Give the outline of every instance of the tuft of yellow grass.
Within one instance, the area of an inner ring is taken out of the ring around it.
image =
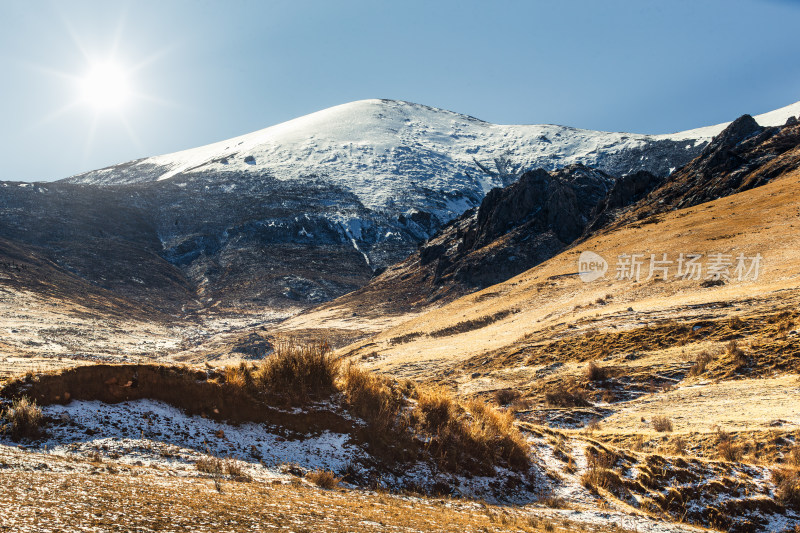
[[[321,488],[330,490],[336,488],[342,480],[332,472],[325,470],[318,469],[310,472],[304,476],[311,482]]]
[[[663,415],[659,415],[654,417],[653,418],[651,424],[654,430],[661,432],[673,432],[673,425],[671,420],[667,416]]]
[[[336,392],[336,381],[340,373],[341,363],[333,355],[329,344],[324,341],[302,344],[287,339],[276,343],[274,352],[253,368],[243,363],[238,366],[226,367],[223,372],[225,383],[242,388],[252,393],[283,398],[292,404],[301,404],[310,400],[317,400],[327,397]]]
[[[15,440],[26,439],[35,439],[42,435],[43,415],[41,409],[35,401],[29,400],[26,396],[13,400],[12,404],[3,414],[5,419],[9,420],[11,437]]]

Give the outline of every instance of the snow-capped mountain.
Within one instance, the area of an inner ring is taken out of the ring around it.
[[[124,296],[164,308],[303,308],[364,286],[375,272],[405,257],[450,220],[479,204],[491,188],[509,185],[525,171],[539,167],[551,170],[580,162],[616,177],[644,169],[662,177],[693,159],[726,124],[668,135],[648,135],[600,132],[550,125],[497,126],[471,117],[411,103],[385,100],[365,100],[331,108],[247,135],[196,149],[133,161],[48,183],[0,183],[0,237],[34,246],[68,271]],[[755,118],[765,125],[778,124],[800,111],[800,103]]]
[[[367,209],[397,214],[420,210],[436,215],[442,223],[477,205],[490,188],[507,185],[523,170],[538,168],[552,170],[579,162],[617,176],[645,169],[661,177],[692,159],[726,124],[666,135],[649,135],[601,132],[554,125],[495,125],[469,116],[406,102],[372,99],[333,107],[243,136],[185,151],[143,159],[74,176],[68,182],[103,185],[169,180],[200,173],[259,173],[266,171],[279,180],[306,180],[310,175],[352,192]],[[755,118],[763,125],[781,125],[788,116],[800,114],[800,103]]]

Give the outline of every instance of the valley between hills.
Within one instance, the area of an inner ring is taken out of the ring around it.
[[[502,126],[407,102],[369,100],[338,107],[209,147],[127,163],[52,183],[0,182],[0,465],[1,529],[17,531],[737,531],[800,531],[800,105],[665,137],[607,133],[552,126]],[[585,252],[606,261],[602,271],[587,271]]]

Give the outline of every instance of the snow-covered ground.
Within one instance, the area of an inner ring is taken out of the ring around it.
[[[240,471],[255,483],[267,486],[297,482],[296,473],[318,468],[340,472],[350,463],[366,456],[360,448],[349,443],[349,435],[326,432],[294,439],[281,437],[279,428],[256,424],[232,425],[186,414],[164,403],[146,400],[111,405],[98,402],[75,401],[65,406],[53,405],[43,408],[45,416],[56,421],[49,424],[47,438],[20,448],[0,438],[0,472],[11,473],[18,472],[47,473],[55,479],[60,475],[113,475],[119,480],[145,475],[151,484],[162,485],[172,491],[183,490],[176,479],[209,477],[208,473],[197,471],[196,461],[209,457],[224,457],[235,460]],[[669,533],[699,530],[690,526],[654,520],[646,515],[621,508],[597,509],[596,500],[579,483],[579,474],[566,474],[558,460],[547,454],[548,445],[543,439],[531,439],[540,464],[561,475],[565,490],[556,492],[555,496],[569,498],[570,509],[552,509],[533,502],[535,496],[517,488],[505,504],[514,503],[506,512],[539,521],[566,521],[583,525],[590,531],[618,526],[634,531]],[[450,476],[464,497],[479,497],[486,494],[496,478]],[[485,503],[447,499],[439,504],[451,508],[472,508],[476,513],[486,510]],[[402,473],[408,478],[417,476],[422,480],[430,474],[423,464]],[[425,503],[426,499],[410,496],[396,496],[403,500]],[[16,500],[12,512],[24,514]],[[577,458],[583,449],[579,447],[574,450]],[[383,481],[389,481],[394,476],[388,474]],[[27,505],[36,505],[36,501],[27,501]],[[198,490],[193,483],[188,490]],[[360,490],[365,495],[376,493]]]
[[[311,469],[342,471],[348,463],[366,457],[360,448],[349,443],[350,435],[327,432],[295,438],[282,437],[280,429],[261,424],[249,423],[236,426],[197,416],[189,416],[178,409],[162,402],[147,400],[138,400],[116,404],[77,401],[64,405],[51,405],[43,409],[45,415],[63,422],[49,427],[49,438],[38,445],[56,454],[84,453],[95,450],[104,455],[118,455],[119,461],[124,463],[161,464],[169,466],[178,463],[192,464],[201,456],[208,455],[233,458],[277,470],[281,465],[295,463]]]

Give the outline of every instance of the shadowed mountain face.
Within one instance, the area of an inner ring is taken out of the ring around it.
[[[346,229],[327,218],[331,211],[347,211],[366,220],[370,215],[352,195],[324,184],[308,183],[302,187],[263,176],[243,182],[238,175],[214,176],[213,182],[200,175],[184,180],[102,188],[61,182],[30,185],[5,182],[0,190],[0,235],[33,248],[64,271],[130,299],[172,312],[222,305],[247,309],[300,307],[334,297],[363,285],[373,273],[364,256],[354,245]],[[392,258],[398,246],[402,254],[420,238],[409,231],[375,251],[378,257]],[[366,227],[361,239],[369,238]]]

